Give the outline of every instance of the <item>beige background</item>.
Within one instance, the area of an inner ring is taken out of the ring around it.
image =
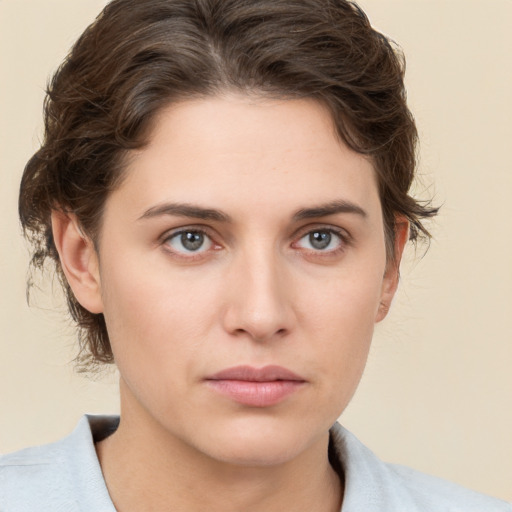
[[[363,0],[363,4],[374,24],[401,44],[408,56],[408,93],[422,136],[421,166],[423,185],[445,207],[432,229],[436,237],[425,259],[411,250],[402,271],[403,282],[390,317],[378,330],[369,363],[358,394],[341,420],[385,460],[403,463],[512,501],[512,226],[511,213],[512,172],[510,151],[512,136],[512,1]],[[95,381],[74,374],[68,362],[73,356],[73,329],[67,324],[59,301],[40,293],[37,308],[28,308],[25,301],[26,248],[19,234],[16,212],[17,187],[24,163],[36,148],[41,130],[41,107],[46,79],[62,59],[70,45],[105,3],[98,0],[0,0],[0,160],[0,253],[0,453],[56,439],[68,432],[83,412],[103,413],[117,411],[115,374]]]

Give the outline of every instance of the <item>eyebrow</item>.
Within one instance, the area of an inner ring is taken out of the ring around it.
[[[323,217],[336,214],[343,213],[355,214],[365,218],[367,217],[367,212],[359,206],[349,201],[343,200],[336,200],[330,202],[309,208],[304,208],[299,210],[294,214],[293,219],[294,221],[298,221],[307,219]]]
[[[185,217],[222,222],[226,223],[231,222],[230,216],[225,213],[215,209],[205,208],[198,206],[185,203],[167,203],[155,206],[145,211],[139,220],[152,218],[165,215]]]
[[[217,209],[205,208],[199,206],[186,203],[165,203],[150,208],[143,213],[139,218],[139,220],[147,219],[167,215],[184,217],[228,223],[232,222],[231,217],[225,213]],[[356,214],[366,219],[368,213],[359,206],[349,201],[343,200],[337,200],[312,207],[299,209],[292,217],[294,222],[307,219],[316,218],[343,213]]]

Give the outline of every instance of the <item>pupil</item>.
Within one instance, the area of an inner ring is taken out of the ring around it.
[[[310,242],[312,246],[316,249],[324,249],[330,245],[331,239],[331,234],[327,232],[314,232],[309,235]]]
[[[181,240],[182,244],[187,250],[194,251],[198,250],[202,246],[204,242],[204,238],[203,234],[195,232],[186,232],[181,235]]]

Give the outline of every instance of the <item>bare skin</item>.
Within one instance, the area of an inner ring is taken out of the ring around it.
[[[107,199],[97,247],[82,233],[73,215],[53,214],[54,235],[66,276],[79,302],[91,312],[104,314],[121,382],[121,424],[116,432],[96,447],[110,496],[119,512],[180,510],[184,512],[215,511],[273,512],[281,510],[339,512],[343,494],[340,480],[328,462],[329,429],[349,403],[363,372],[375,324],[385,317],[398,284],[398,266],[408,231],[407,222],[397,222],[394,258],[387,258],[380,199],[372,162],[348,149],[336,136],[328,111],[312,100],[273,101],[241,96],[224,96],[174,104],[156,117],[149,145],[131,154],[124,181]]]
[[[130,512],[143,509],[152,512],[175,510],[191,512],[201,512],[208,510],[214,512],[280,512],[284,510],[293,510],[299,512],[340,512],[342,497],[342,487],[340,479],[329,464],[326,456],[327,446],[324,438],[296,459],[277,467],[245,467],[206,459],[202,454],[177,443],[171,446],[164,431],[161,444],[156,438],[149,448],[145,441],[146,435],[154,435],[155,429],[147,433],[134,426],[121,425],[116,434],[97,444],[97,452],[112,500],[119,512]],[[308,468],[301,471],[299,467]],[[163,447],[168,451],[164,454]]]

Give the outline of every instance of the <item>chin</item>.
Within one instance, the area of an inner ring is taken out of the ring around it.
[[[282,465],[297,457],[301,450],[288,445],[284,445],[280,443],[271,443],[267,440],[263,440],[259,442],[252,442],[249,440],[243,443],[231,442],[226,446],[217,446],[211,456],[217,460],[231,465],[249,467],[265,467]]]
[[[272,425],[264,422],[252,421],[251,425],[240,425],[234,428],[221,428],[218,432],[210,431],[210,446],[205,450],[211,458],[227,463],[239,466],[263,467],[284,464],[300,455],[311,445],[318,441],[322,436],[316,436],[309,432],[305,432],[302,424],[298,421],[291,425],[280,425],[278,421]]]

